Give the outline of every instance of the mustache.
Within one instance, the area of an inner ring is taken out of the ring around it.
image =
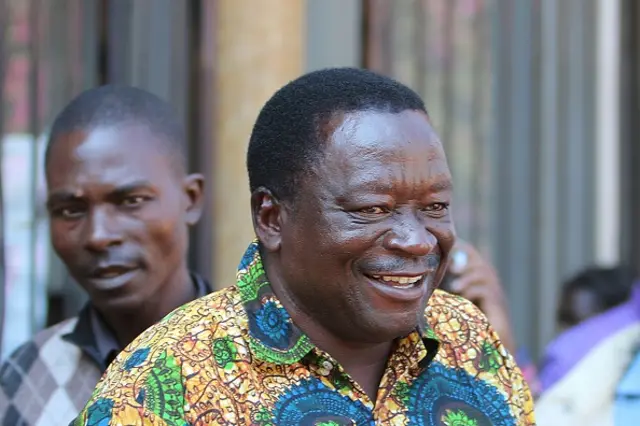
[[[433,253],[418,259],[389,258],[363,263],[362,267],[366,272],[371,274],[396,272],[417,271],[434,271],[440,266],[441,260],[441,255]]]

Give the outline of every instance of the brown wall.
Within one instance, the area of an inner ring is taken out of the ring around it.
[[[302,73],[304,65],[305,2],[298,0],[219,0],[216,5],[214,25],[215,49],[215,83],[212,87],[215,103],[212,118],[215,122],[214,131],[213,167],[209,176],[213,209],[213,247],[212,254],[214,287],[221,288],[234,283],[236,268],[242,254],[254,236],[249,213],[249,194],[245,164],[246,149],[252,126],[262,105],[278,88]]]

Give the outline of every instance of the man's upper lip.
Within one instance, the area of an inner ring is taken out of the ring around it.
[[[425,275],[429,273],[431,271],[427,271],[425,272],[371,272],[365,272],[366,275],[374,276],[380,276],[401,277],[413,277]]]

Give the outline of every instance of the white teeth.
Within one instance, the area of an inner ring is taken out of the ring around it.
[[[422,279],[424,277],[421,275],[412,277],[404,276],[390,276],[372,275],[373,278],[387,282],[402,284],[406,285],[409,284],[414,284]]]

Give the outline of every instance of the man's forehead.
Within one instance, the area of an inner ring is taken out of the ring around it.
[[[78,130],[58,135],[52,144],[47,160],[47,175],[62,170],[89,168],[98,171],[105,169],[117,170],[129,164],[134,164],[143,168],[147,165],[152,166],[163,166],[168,162],[166,149],[162,149],[160,142],[152,140],[155,136],[143,127],[129,127],[107,126],[88,130]]]
[[[350,121],[348,116],[340,127],[336,129],[324,155],[317,164],[322,172],[318,175],[336,194],[354,191],[393,192],[397,190],[407,190],[434,193],[451,192],[453,184],[443,147],[424,114],[411,111],[404,118],[397,114],[363,117]]]
[[[384,113],[368,112],[354,113],[347,115],[343,121],[335,130],[327,142],[325,149],[325,159],[353,164],[368,162],[391,161],[401,158],[414,157],[420,157],[432,160],[446,159],[442,145],[437,135],[433,130],[425,114],[417,111],[406,111],[402,113]]]
[[[69,134],[66,139],[60,139],[56,141],[47,163],[47,181],[49,189],[66,188],[72,191],[89,186],[106,189],[125,185],[131,181],[145,181],[161,183],[166,179],[167,171],[171,165],[166,152],[158,149],[150,149],[148,144],[135,138],[136,136],[145,137],[144,133],[137,133],[134,129],[123,136],[120,129],[103,128],[94,130],[89,133],[75,134]]]
[[[443,147],[437,135],[433,130],[425,114],[417,111],[406,111],[398,114],[367,112],[353,114],[346,116],[341,125],[337,127],[326,145],[324,160],[330,163],[339,163],[338,167],[358,167],[367,168],[381,163],[403,161],[410,165],[425,166],[425,162],[434,162],[446,166],[446,158]]]
[[[151,132],[147,126],[136,123],[121,123],[123,124],[99,126],[87,129],[79,129],[57,135],[52,142],[50,156],[57,159],[86,160],[108,158],[110,153],[121,152],[125,147],[127,152],[133,153],[140,151],[147,153],[160,152],[163,143],[158,136]]]

